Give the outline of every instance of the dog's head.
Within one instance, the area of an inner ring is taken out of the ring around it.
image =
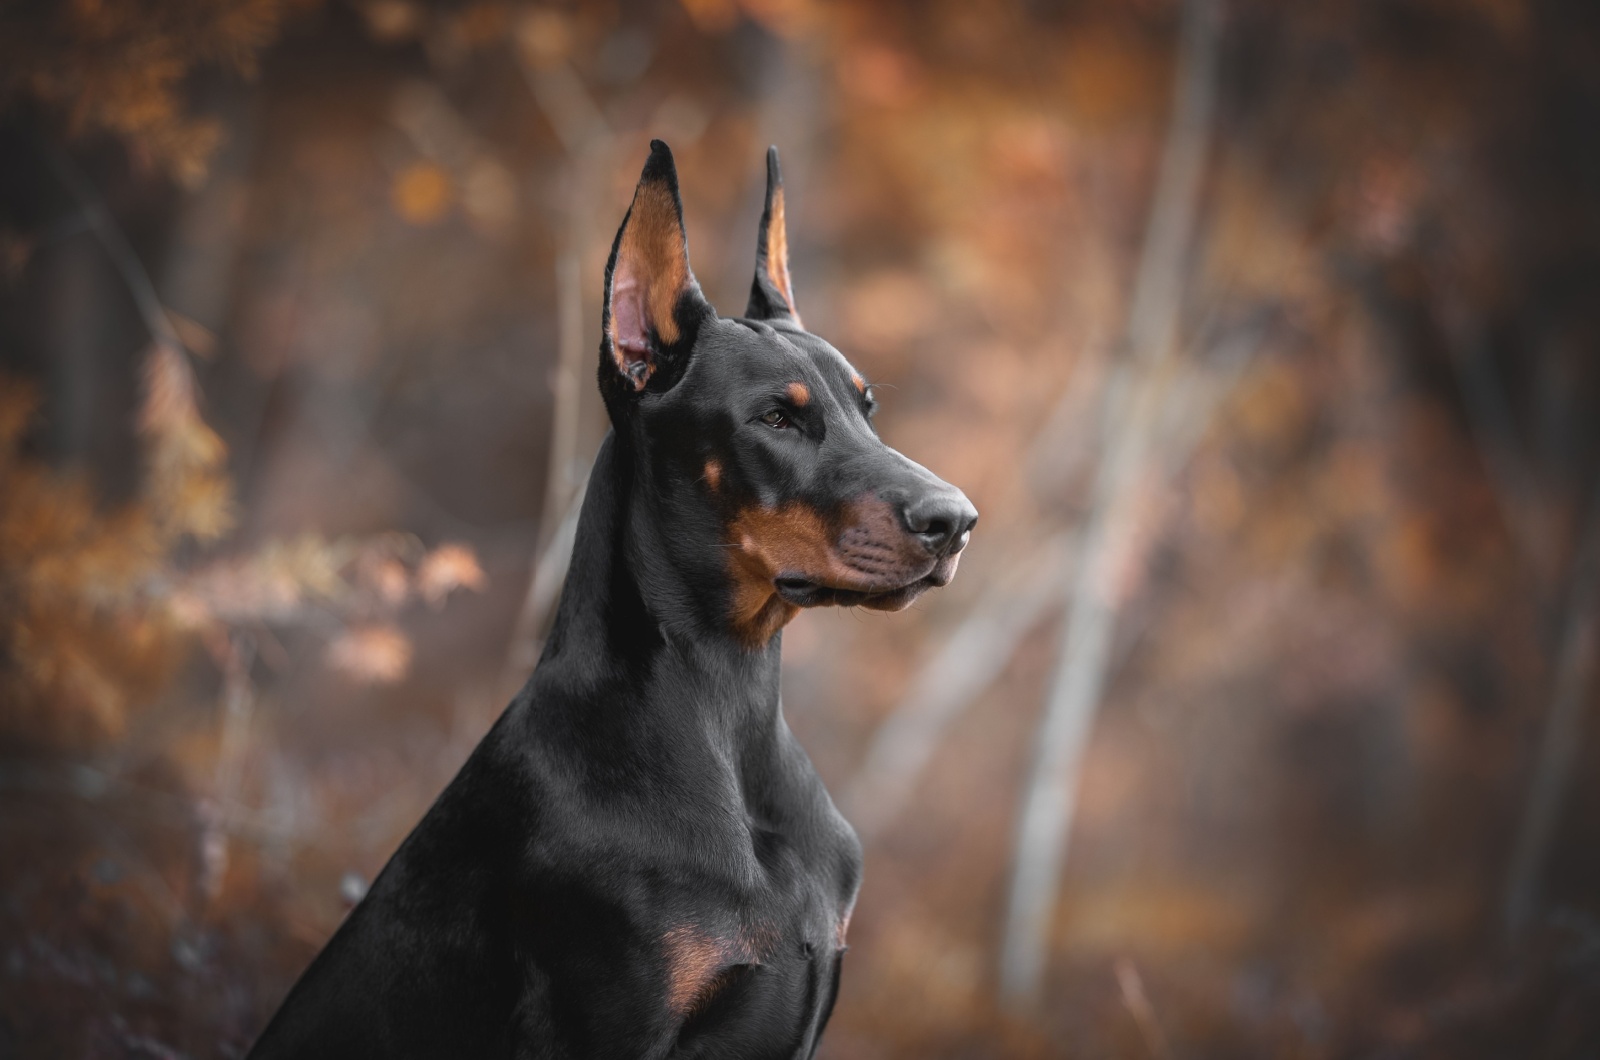
[[[766,206],[760,224],[755,278],[744,318],[720,318],[702,294],[689,266],[675,166],[667,145],[655,140],[628,213],[617,235],[607,270],[599,382],[617,434],[627,440],[663,532],[655,562],[672,565],[694,585],[720,586],[719,614],[739,641],[761,647],[802,607],[834,604],[895,611],[952,578],[978,514],[962,492],[881,442],[873,425],[873,389],[831,344],[804,329],[795,305],[788,269],[784,195],[775,148],[768,153]]]

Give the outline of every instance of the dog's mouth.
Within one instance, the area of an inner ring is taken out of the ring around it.
[[[811,578],[800,572],[785,572],[774,578],[773,585],[778,596],[792,606],[804,608],[827,606],[860,607],[882,611],[899,611],[909,606],[925,591],[947,585],[953,578],[959,562],[959,551],[939,558],[931,567],[919,576],[908,580],[878,585],[865,580],[858,584],[834,584]]]

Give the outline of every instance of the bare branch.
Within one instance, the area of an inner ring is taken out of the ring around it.
[[[552,419],[545,486],[536,551],[527,590],[510,642],[502,691],[513,694],[537,661],[541,646],[543,625],[565,573],[582,498],[582,477],[577,477],[578,495],[572,498],[578,428],[580,366],[582,359],[582,294],[577,253],[564,251],[557,262],[559,349],[558,363],[552,377]]]
[[[1138,1026],[1153,1060],[1170,1060],[1172,1051],[1165,1035],[1160,1026],[1137,967],[1130,958],[1122,957],[1115,962],[1114,968],[1123,1002]]]
[[[71,160],[59,151],[50,150],[49,159],[59,179],[78,203],[89,229],[93,232],[122,278],[151,337],[174,348],[193,354],[191,347],[185,343],[156,290],[154,284],[127,238],[88,179]]]
[[[219,659],[223,670],[222,721],[213,791],[201,805],[201,872],[200,891],[206,904],[214,904],[221,894],[229,860],[230,821],[238,798],[254,697],[250,671],[254,656],[254,644],[247,634],[233,634],[227,638]]]
[[[565,231],[556,263],[558,318],[558,358],[551,380],[552,417],[544,499],[541,506],[540,529],[528,585],[510,640],[501,691],[512,695],[536,663],[542,647],[543,628],[564,577],[570,557],[586,476],[576,467],[583,352],[584,347],[581,270],[585,240],[588,199],[597,172],[607,156],[614,136],[604,116],[566,60],[548,61],[519,48],[518,59],[527,85],[567,151]]]
[[[842,803],[864,841],[870,841],[899,814],[949,726],[1003,672],[1023,639],[1050,613],[1060,597],[1058,585],[1073,574],[1067,564],[1078,555],[1075,537],[1063,532],[1011,565],[936,650],[907,693],[880,727]],[[1166,399],[1157,429],[1165,458],[1164,475],[1168,480],[1179,474],[1216,408],[1233,385],[1266,333],[1265,321],[1257,321],[1220,345],[1210,368],[1188,366],[1175,370],[1175,380],[1165,387]],[[1058,438],[1060,433],[1047,427],[1033,446],[1036,456],[1044,440]],[[1111,660],[1112,671],[1121,662],[1120,657]]]
[[[1566,577],[1565,613],[1561,616],[1548,706],[1508,870],[1504,914],[1506,932],[1514,940],[1526,930],[1539,904],[1542,876],[1581,739],[1584,712],[1595,665],[1596,606],[1600,601],[1600,485],[1597,481],[1577,551]],[[1539,507],[1529,462],[1517,442],[1514,423],[1493,369],[1483,328],[1459,298],[1444,298],[1444,330],[1463,395],[1473,437],[1483,461],[1487,478],[1512,540],[1535,579],[1534,598],[1540,613],[1551,613],[1556,603],[1548,587],[1555,581],[1550,528]]]
[[[1573,564],[1551,699],[1512,858],[1505,912],[1507,931],[1514,937],[1525,931],[1538,903],[1542,874],[1581,740],[1584,715],[1595,664],[1596,609],[1600,599],[1600,481],[1597,481],[1576,559]]]
[[[603,114],[569,64],[563,60],[543,67],[519,54],[521,70],[533,96],[560,140],[569,157],[575,157],[583,153],[598,139],[609,138],[611,132]]]
[[[863,841],[869,841],[896,818],[951,723],[1004,670],[1020,643],[1058,596],[1056,588],[1071,553],[1071,536],[1062,533],[1051,538],[997,580],[945,640],[878,731],[843,801]]]
[[[1446,300],[1446,337],[1466,407],[1471,431],[1485,465],[1486,475],[1510,534],[1526,562],[1541,582],[1546,579],[1550,537],[1533,495],[1530,465],[1518,445],[1511,413],[1506,406],[1502,389],[1495,378],[1487,341],[1480,324],[1470,316],[1458,298]]]
[[[1046,960],[1052,912],[1076,797],[1081,760],[1105,680],[1117,609],[1105,579],[1113,544],[1121,538],[1131,499],[1164,401],[1165,366],[1174,353],[1185,267],[1209,138],[1214,91],[1218,13],[1216,0],[1187,0],[1175,96],[1157,188],[1125,329],[1128,356],[1119,364],[1108,391],[1111,413],[1103,420],[1107,432],[1068,601],[1058,666],[1042,719],[1035,759],[1018,827],[1015,862],[1001,957],[1001,994],[1010,1005],[1023,1008],[1036,996]]]
[[[515,693],[536,663],[542,647],[541,630],[558,597],[573,551],[578,520],[587,487],[581,487],[572,499],[550,542],[535,558],[527,592],[513,640],[500,690],[508,695]]]

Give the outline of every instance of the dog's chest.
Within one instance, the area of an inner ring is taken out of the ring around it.
[[[786,1026],[803,1038],[830,1000],[859,879],[859,853],[853,832],[828,808],[827,816],[796,829],[750,823],[741,866],[720,879],[706,878],[689,884],[677,901],[667,901],[656,942],[665,1007],[689,1034],[738,1037],[740,1025]]]
[[[616,1028],[649,1026],[648,1038],[700,1042],[691,1055],[759,1057],[773,1040],[795,1043],[816,1031],[829,1004],[860,877],[860,843],[834,807],[802,751],[784,733],[741,741],[690,739],[679,732],[651,741],[630,741],[627,750],[643,770],[628,775],[583,772],[571,783],[545,783],[539,795],[541,822],[519,890],[527,945],[519,952],[549,977],[559,995],[584,998],[586,1033],[608,1039]],[[558,1012],[573,1012],[573,1002],[556,1001]]]

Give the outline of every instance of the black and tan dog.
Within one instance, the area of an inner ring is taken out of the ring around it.
[[[550,637],[533,676],[297,984],[252,1051],[252,1057],[799,1058],[812,1056],[838,990],[841,955],[861,872],[861,849],[780,714],[780,630],[801,608],[829,603],[896,611],[952,577],[977,515],[961,492],[881,443],[872,425],[872,391],[835,348],[801,328],[788,277],[783,193],[775,150],[770,155],[755,282],[745,318],[719,318],[690,273],[673,157],[657,140],[610,255],[599,377],[613,428],[600,449],[581,514],[574,557]]]

